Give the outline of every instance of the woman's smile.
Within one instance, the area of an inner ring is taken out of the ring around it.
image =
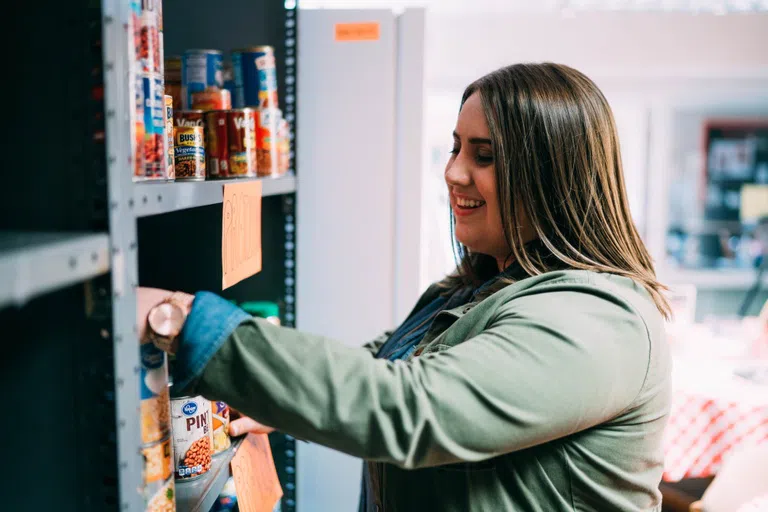
[[[480,212],[485,206],[485,200],[451,192],[451,203],[454,215],[462,217],[468,216]]]

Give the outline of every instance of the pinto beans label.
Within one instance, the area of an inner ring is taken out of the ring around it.
[[[210,402],[199,395],[194,397],[185,397],[173,399],[171,404],[172,424],[173,450],[175,461],[175,475],[177,479],[190,479],[204,474],[210,469],[213,451],[213,444]]]

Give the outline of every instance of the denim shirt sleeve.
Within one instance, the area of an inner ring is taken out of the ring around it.
[[[184,390],[202,374],[208,362],[240,324],[251,317],[251,316],[218,295],[208,292],[198,292],[195,297],[191,310],[180,335],[179,347],[174,367],[174,387],[178,390]]]

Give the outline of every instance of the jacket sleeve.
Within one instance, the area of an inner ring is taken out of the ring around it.
[[[560,291],[519,298],[502,307],[482,333],[453,348],[406,362],[373,359],[365,350],[350,348],[328,339],[274,326],[258,319],[246,319],[225,339],[194,382],[194,391],[212,399],[224,400],[256,420],[291,435],[365,459],[391,463],[407,469],[482,460],[561,438],[610,420],[629,407],[642,388],[649,362],[649,339],[639,315],[618,304],[607,304],[602,296]]]
[[[380,335],[373,340],[363,345],[362,348],[368,352],[375,357],[381,347],[392,335],[393,331],[386,331]]]

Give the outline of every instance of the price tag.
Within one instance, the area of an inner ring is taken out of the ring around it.
[[[335,24],[335,41],[340,42],[369,41],[376,41],[380,39],[380,23],[376,22],[360,22],[356,23],[339,23]]]
[[[231,466],[239,508],[240,512],[272,512],[276,504],[283,494],[274,464],[267,435],[249,433],[239,447],[231,462]]]
[[[225,184],[223,193],[222,238],[222,289],[226,289],[240,281],[261,271],[262,263],[261,232],[261,209],[262,185],[260,181],[253,182]]]

